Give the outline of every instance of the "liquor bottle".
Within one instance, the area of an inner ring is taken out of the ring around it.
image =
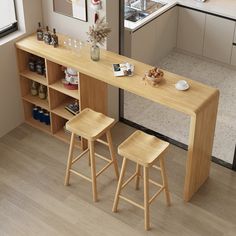
[[[46,87],[44,85],[40,84],[38,94],[40,99],[46,99]]]
[[[34,81],[32,81],[31,88],[31,95],[34,96],[38,95],[38,83]]]
[[[35,72],[36,70],[36,62],[35,57],[31,54],[29,58],[28,66],[29,70]]]
[[[38,58],[36,62],[36,69],[35,70],[38,74],[43,75],[44,75],[45,62],[44,61],[42,58]]]
[[[56,30],[57,29],[53,28],[53,33],[51,37],[51,45],[55,46],[54,47],[54,48],[58,47],[58,36],[56,34]]]
[[[41,23],[39,21],[38,25],[37,34],[37,40],[42,41],[43,41],[43,37],[44,37],[43,31],[41,27]]]
[[[46,44],[50,44],[51,42],[51,35],[49,31],[49,27],[47,26],[46,26],[46,32],[44,32],[44,34],[43,39]]]

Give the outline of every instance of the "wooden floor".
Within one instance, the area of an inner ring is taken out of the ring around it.
[[[116,185],[113,168],[108,169],[104,174],[98,178],[99,203],[93,203],[90,183],[76,176],[71,177],[71,186],[67,187],[63,185],[67,157],[68,145],[25,124],[0,139],[0,236],[7,236],[48,235],[53,236],[68,235],[72,236],[77,235],[81,236],[92,235],[112,236],[117,235],[128,236],[135,235],[153,235],[222,236],[236,236],[236,173],[212,163],[211,177],[190,203],[185,204],[182,200],[186,152],[172,145],[167,156],[167,170],[173,206],[166,207],[163,194],[151,205],[151,231],[145,232],[143,228],[143,211],[121,200],[119,213],[112,213],[111,211]],[[113,139],[116,146],[135,130],[119,123],[113,130]],[[142,201],[142,192],[133,190],[134,184],[132,181],[126,193],[137,201]],[[88,161],[86,157],[79,164],[78,169],[89,175]],[[134,166],[129,163],[128,168],[130,174],[134,170]],[[107,152],[103,147],[97,146],[101,154]],[[102,165],[102,161],[98,161],[98,166]],[[122,158],[118,157],[119,166]]]

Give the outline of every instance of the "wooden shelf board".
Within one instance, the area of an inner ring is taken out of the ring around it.
[[[70,143],[70,136],[69,134],[65,134],[63,127],[62,129],[61,129],[54,134],[55,137],[67,143]],[[76,141],[75,144],[76,147],[81,149],[81,141],[79,140],[80,141]]]
[[[33,96],[29,94],[28,94],[24,96],[23,95],[22,99],[35,105],[47,110],[49,110],[49,105],[47,100],[45,99],[41,99],[37,96]]]
[[[65,88],[61,81],[58,81],[56,82],[49,86],[49,87],[62,93],[77,99],[79,100],[80,99],[80,95],[78,90],[70,90]]]
[[[54,109],[52,109],[52,112],[59,116],[65,118],[63,119],[69,120],[74,117],[74,115],[65,109],[65,105],[72,101],[72,99],[68,99],[67,101],[67,98],[64,102]]]
[[[31,117],[29,119],[28,117],[25,121],[26,123],[31,125],[32,126],[45,132],[49,134],[52,134],[51,131],[50,125],[46,125],[46,124],[34,119]]]
[[[35,81],[46,86],[47,84],[47,79],[42,75],[40,75],[35,72],[29,71],[30,70],[26,70],[22,72],[21,71],[20,76],[21,76],[28,79]]]

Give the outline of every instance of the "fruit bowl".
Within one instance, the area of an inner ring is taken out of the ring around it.
[[[144,78],[151,86],[155,86],[163,80],[164,72],[159,69],[155,67],[156,68],[154,68],[150,70],[146,73],[145,74]]]

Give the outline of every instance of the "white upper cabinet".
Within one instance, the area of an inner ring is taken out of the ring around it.
[[[198,11],[192,10],[185,8],[179,7],[179,12],[178,31],[177,44],[177,48],[193,53],[200,55],[202,55],[203,50],[204,32],[206,14]]]
[[[206,18],[205,38],[204,43],[203,55],[212,59],[220,61],[224,63],[230,63],[231,56],[232,50],[232,46],[234,35],[235,23],[234,21],[211,15],[207,15]]]

